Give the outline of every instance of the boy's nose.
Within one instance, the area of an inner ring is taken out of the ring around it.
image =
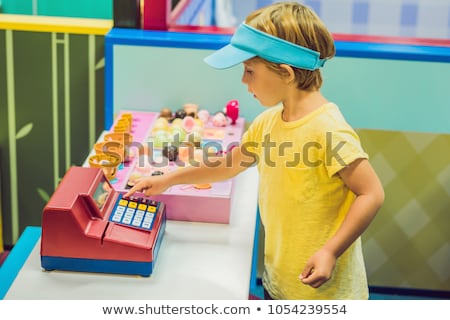
[[[242,83],[247,84],[246,80],[245,73],[243,74],[241,79]]]

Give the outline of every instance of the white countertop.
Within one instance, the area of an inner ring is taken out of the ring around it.
[[[258,175],[255,167],[245,171],[235,178],[235,183],[230,224],[220,224],[173,221],[167,221],[166,230],[152,276],[148,277],[59,271],[43,271],[40,262],[40,241],[38,241],[4,298],[9,299],[75,299],[103,299],[114,300],[133,299],[181,299],[185,300],[198,299],[204,300],[237,299],[248,299],[251,272],[257,208],[257,189]]]

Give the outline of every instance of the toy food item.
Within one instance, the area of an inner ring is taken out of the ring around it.
[[[217,112],[213,117],[212,121],[214,126],[218,127],[222,127],[227,125],[227,119],[225,115],[221,112]]]
[[[126,125],[122,124],[115,124],[113,128],[113,132],[117,132],[120,133],[124,132],[128,132],[130,131],[130,127],[127,123]]]
[[[195,118],[194,121],[195,121],[195,125],[198,126],[203,127],[205,126],[205,122],[204,122],[200,119],[199,118]]]
[[[212,187],[211,184],[207,183],[203,184],[195,184],[192,186],[196,189],[210,189]]]
[[[205,124],[208,123],[209,119],[209,117],[210,115],[208,110],[202,110],[198,111],[197,115],[200,120]]]
[[[196,118],[197,116],[198,109],[199,109],[197,104],[191,103],[186,103],[188,104],[184,104],[183,109],[185,111],[187,116],[192,116],[190,117]]]
[[[111,154],[119,156],[121,158],[121,162],[127,161],[128,159],[123,143],[121,141],[117,141],[113,140],[114,141],[103,141],[96,143],[95,142],[94,149],[97,154],[105,153],[103,154]]]
[[[105,134],[104,139],[104,141],[119,141],[123,143],[125,147],[129,147],[133,140],[133,136],[129,133],[125,132],[117,133],[119,132],[112,132],[114,133],[109,133]]]
[[[101,168],[103,171],[107,179],[112,180],[116,177],[117,169],[121,161],[121,158],[117,155],[100,153],[89,157],[89,166],[93,168]]]
[[[174,145],[163,146],[162,154],[163,156],[169,159],[169,161],[176,161],[178,156],[178,148]]]
[[[130,121],[126,118],[121,118],[117,120],[116,124],[119,125],[126,126],[130,129],[131,129],[131,125],[132,125]]]
[[[172,111],[168,108],[162,108],[160,112],[159,118],[164,118],[168,120],[172,119]]]
[[[131,124],[133,119],[132,113],[128,112],[124,113],[121,114],[121,119],[127,119]]]
[[[182,127],[182,120],[184,119],[179,118],[175,118],[174,120],[173,118],[172,124],[172,128],[176,126]]]
[[[185,140],[186,135],[186,131],[180,126],[172,126],[171,135],[172,133],[172,142],[176,145],[180,143]]]
[[[232,125],[236,124],[236,120],[238,119],[239,115],[239,104],[237,100],[231,100],[226,104],[225,113],[226,111],[226,116],[230,118],[232,122],[231,123]]]
[[[159,117],[155,122],[153,126],[152,131],[167,130],[169,129],[169,123],[167,119],[165,118]]]
[[[137,172],[132,172],[128,180],[127,185],[129,188],[133,187],[139,179],[143,177],[142,174],[141,174]]]
[[[184,119],[185,115],[186,117],[186,111],[184,109],[180,109],[176,111],[175,114],[175,118]]]
[[[189,133],[193,130],[192,129],[196,124],[194,118],[190,116],[186,116],[183,120],[182,122],[182,126],[184,130],[188,133]]]
[[[153,142],[153,146],[157,148],[162,148],[164,144],[168,144],[171,139],[171,137],[167,131],[162,131],[162,130],[160,131],[156,131],[154,134]]]
[[[121,118],[117,120],[113,128],[113,131],[116,132],[131,132],[132,130],[132,124],[130,120],[126,118],[122,117]]]

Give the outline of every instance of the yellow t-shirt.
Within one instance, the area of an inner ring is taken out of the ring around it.
[[[308,260],[337,231],[354,199],[354,195],[344,184],[337,172],[358,158],[369,158],[360,145],[359,137],[348,124],[335,104],[328,103],[299,120],[291,122],[283,122],[281,115],[282,107],[278,106],[268,109],[256,118],[244,135],[242,142],[246,147],[246,152],[256,155],[258,170],[260,175],[259,194],[259,202],[261,218],[265,233],[265,247],[263,285],[274,299],[368,299],[368,288],[360,238],[358,238],[338,259],[331,279],[320,287],[316,289],[302,283],[299,277]]]

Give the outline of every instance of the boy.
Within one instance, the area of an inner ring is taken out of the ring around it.
[[[266,299],[368,299],[368,288],[361,246],[360,236],[371,222],[384,200],[384,192],[380,182],[360,144],[359,138],[345,120],[336,105],[328,101],[321,93],[322,77],[319,69],[335,54],[334,42],[330,33],[314,12],[304,5],[294,2],[281,2],[252,12],[234,34],[230,44],[204,59],[210,66],[221,69],[244,63],[244,71],[242,81],[257,100],[268,109],[257,117],[244,135],[241,146],[233,150],[212,167],[205,165],[185,168],[163,176],[143,178],[125,196],[141,191],[148,195],[160,194],[174,184],[188,184],[209,183],[231,178],[255,163],[260,175],[259,206],[265,233],[265,246],[263,283]]]

